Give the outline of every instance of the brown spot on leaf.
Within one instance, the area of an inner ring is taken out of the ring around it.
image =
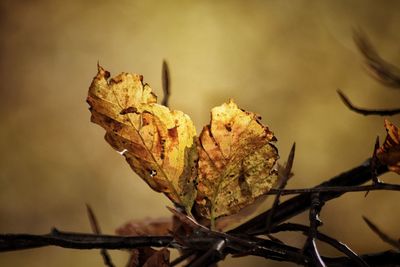
[[[174,127],[169,129],[168,130],[168,135],[171,139],[176,140],[178,136],[177,126]]]
[[[125,109],[123,109],[120,113],[121,115],[125,115],[129,113],[134,113],[139,114],[137,110],[137,108],[133,107],[129,107]]]

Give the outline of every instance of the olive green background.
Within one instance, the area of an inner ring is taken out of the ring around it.
[[[53,225],[63,230],[90,232],[84,204],[89,202],[95,210],[104,233],[113,233],[115,228],[130,219],[169,216],[166,205],[171,205],[163,195],[153,192],[131,170],[122,157],[103,140],[104,130],[88,121],[90,116],[85,98],[98,61],[114,75],[123,71],[140,73],[161,98],[161,63],[164,58],[170,63],[172,84],[171,106],[190,115],[199,131],[209,120],[209,109],[233,97],[241,108],[258,113],[276,134],[283,163],[292,143],[296,141],[297,149],[294,167],[295,176],[289,183],[290,188],[309,187],[359,164],[371,154],[375,136],[384,137],[383,117],[363,117],[347,110],[336,95],[336,89],[341,88],[356,104],[368,107],[400,107],[400,91],[385,88],[367,75],[360,56],[352,42],[352,28],[364,28],[383,57],[400,67],[400,1],[107,1],[15,1],[3,0],[0,4],[0,152],[0,232],[47,233]],[[379,240],[362,221],[361,216],[366,215],[393,237],[400,237],[398,204],[399,194],[391,192],[371,192],[366,199],[363,193],[348,194],[326,205],[321,215],[324,225],[320,230],[345,242],[356,251],[362,253],[389,249],[388,245]],[[0,254],[0,266],[103,266],[99,251],[82,251],[57,248],[44,248],[33,250]],[[293,266],[253,257],[229,259],[220,266]],[[128,257],[126,252],[111,252],[117,266],[122,266]],[[301,247],[304,240],[295,233],[281,238]],[[399,182],[399,175],[390,174],[385,176],[387,182]],[[295,220],[307,223],[307,216],[300,216]],[[391,119],[399,126],[400,120],[398,116]]]

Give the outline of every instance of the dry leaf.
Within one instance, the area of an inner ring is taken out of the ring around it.
[[[123,236],[159,236],[170,235],[170,231],[172,230],[172,218],[164,218],[154,219],[148,218],[141,220],[132,220],[117,229],[116,233]],[[154,256],[163,250],[158,251],[150,247],[144,247],[140,248],[131,250],[131,255],[127,266],[130,267],[144,266],[151,258],[153,258],[150,263],[162,256],[166,252],[162,252],[160,255]],[[168,263],[169,261],[169,255],[168,257]]]
[[[400,131],[398,127],[397,127],[389,121],[385,119],[385,126],[387,133],[386,139],[381,147],[377,151],[377,156],[380,161],[384,164],[388,166],[389,170],[400,174]]]
[[[149,218],[141,220],[132,220],[126,223],[122,226],[117,229],[116,232],[118,235],[129,236],[158,236],[169,235],[172,229],[172,218],[162,218],[154,219]]]
[[[214,226],[214,219],[222,216],[235,214],[264,194],[276,183],[277,175],[275,164],[278,158],[278,151],[271,142],[276,141],[272,132],[259,122],[260,118],[253,113],[240,110],[233,101],[212,109],[211,123],[203,129],[198,142],[193,124],[188,116],[181,112],[172,110],[156,103],[156,97],[140,75],[124,73],[110,79],[110,74],[99,66],[98,72],[89,89],[88,101],[92,115],[91,120],[106,129],[105,138],[110,145],[123,154],[133,170],[147,182],[153,190],[165,193],[176,204],[183,206],[190,216],[193,204],[196,198],[196,209],[201,217],[211,219]]]
[[[169,267],[170,257],[170,253],[168,249],[164,248],[160,250],[155,252],[152,256],[148,258],[146,262],[144,263],[143,267]]]
[[[196,130],[190,118],[182,112],[170,109],[156,103],[157,99],[148,85],[143,83],[143,77],[139,75],[124,73],[110,79],[110,74],[98,65],[98,72],[91,84],[87,100],[92,114],[91,121],[103,127],[106,131],[105,138],[110,145],[123,154],[133,170],[142,178],[156,191],[165,193],[173,202],[184,207],[189,213],[193,204],[196,191],[194,185],[197,174]]]
[[[260,123],[259,118],[256,114],[239,109],[232,100],[212,109],[210,125],[205,126],[199,138],[199,167],[196,206],[201,215],[208,218],[213,222],[215,218],[236,213],[244,207],[252,203],[259,197],[268,192],[277,180],[277,173],[274,168],[278,155],[277,149],[271,142],[276,140],[272,132],[265,126]]]

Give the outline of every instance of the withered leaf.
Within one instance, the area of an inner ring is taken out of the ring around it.
[[[160,218],[156,219],[148,218],[147,219],[137,220],[132,220],[126,223],[122,226],[117,229],[116,233],[123,236],[159,236],[170,235],[172,228],[172,218]],[[127,266],[130,267],[144,266],[146,263],[150,263],[155,262],[159,260],[167,259],[165,256],[165,253],[170,253],[162,250],[158,251],[150,247],[144,247],[131,250],[131,255]],[[169,262],[169,257],[167,262]]]
[[[172,110],[156,103],[157,99],[148,85],[143,83],[143,77],[136,74],[123,73],[111,79],[109,72],[98,66],[98,73],[94,78],[90,87],[87,99],[92,115],[91,120],[106,130],[105,140],[124,156],[132,169],[156,191],[165,193],[173,202],[186,208],[189,213],[195,198],[195,183],[197,167],[196,130],[189,116],[180,111]]]
[[[129,221],[117,229],[116,232],[117,234],[127,236],[158,236],[169,235],[173,228],[173,224],[172,218],[160,218],[156,219],[148,218],[147,219],[137,220],[133,220]]]
[[[148,258],[146,262],[144,263],[143,267],[169,267],[170,257],[170,253],[168,249],[166,248],[164,248],[160,250],[155,252],[152,256]]]
[[[196,206],[202,216],[210,218],[212,223],[218,217],[236,213],[244,207],[252,203],[259,197],[268,192],[277,180],[277,172],[274,167],[278,157],[278,152],[276,148],[271,142],[276,140],[272,132],[260,122],[260,118],[256,114],[242,110],[232,101],[211,109],[211,123],[204,127],[199,139],[199,164]]]
[[[400,132],[399,128],[386,119],[385,120],[385,126],[387,133],[387,135],[383,144],[377,151],[377,156],[380,161],[384,164],[388,166],[389,170],[400,174]]]

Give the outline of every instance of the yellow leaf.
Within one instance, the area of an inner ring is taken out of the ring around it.
[[[265,126],[260,123],[259,118],[256,114],[239,109],[232,100],[212,109],[210,125],[205,126],[199,138],[199,164],[196,206],[201,215],[211,219],[212,225],[216,218],[236,213],[270,190],[277,180],[277,172],[274,167],[278,157],[278,152],[276,148],[271,142],[276,140],[272,132]]]
[[[196,130],[190,118],[182,112],[170,109],[156,103],[157,99],[148,85],[143,83],[143,77],[135,74],[123,73],[110,79],[110,74],[98,65],[98,73],[94,78],[90,87],[87,100],[92,114],[91,121],[103,127],[106,131],[105,139],[111,146],[124,155],[131,168],[155,190],[166,194],[173,202],[186,208],[189,214],[194,201],[196,192],[195,187],[195,181],[197,174]]]
[[[388,166],[389,170],[400,174],[400,129],[393,124],[389,121],[385,119],[385,126],[387,133],[387,135],[383,144],[377,151],[377,156],[380,161],[384,164]]]

